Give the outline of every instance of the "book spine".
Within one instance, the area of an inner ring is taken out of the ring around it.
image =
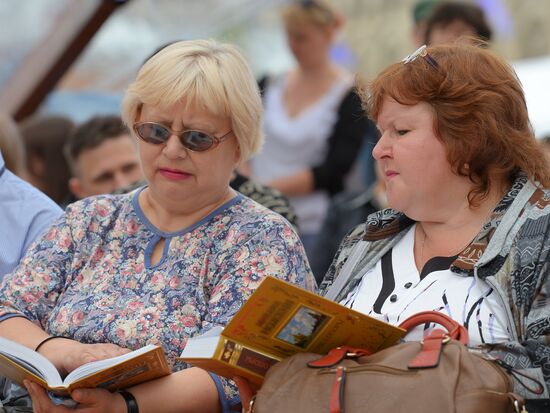
[[[230,365],[232,365],[256,375],[263,377],[272,365],[273,365],[280,361],[281,359],[256,350],[225,337],[223,337],[221,349],[219,356],[219,360]]]

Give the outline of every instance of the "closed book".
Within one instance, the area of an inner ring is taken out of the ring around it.
[[[375,352],[391,345],[404,336],[405,330],[353,310],[289,283],[273,277],[266,277],[225,328],[216,327],[204,334],[190,338],[180,357],[182,361],[192,364],[225,377],[244,376],[254,384],[261,384],[269,367],[284,358],[299,352],[307,352],[326,354],[330,349],[343,345],[365,349]]]

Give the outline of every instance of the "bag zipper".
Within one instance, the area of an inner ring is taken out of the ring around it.
[[[359,372],[367,371],[371,371],[391,374],[400,375],[404,375],[417,374],[416,370],[402,369],[382,365],[378,364],[362,364],[364,365],[350,366],[346,366],[345,368],[348,374]],[[335,374],[340,367],[334,367],[330,368],[325,368],[317,370],[317,374]]]

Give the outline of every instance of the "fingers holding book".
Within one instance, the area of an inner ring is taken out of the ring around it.
[[[119,356],[130,352],[130,350],[111,343],[84,344],[77,341],[61,337],[57,337],[54,339],[49,340],[40,346],[40,353],[51,361],[60,372],[62,376],[87,363]]]
[[[252,399],[258,390],[258,386],[256,386],[249,382],[245,377],[236,376],[231,379],[236,383],[239,393],[241,399],[242,409],[242,413],[246,413],[250,411],[250,404]]]
[[[24,384],[32,400],[33,412],[38,413],[66,413],[71,411],[72,409],[62,405],[56,405],[52,402],[47,393],[46,390],[39,385],[28,380],[25,380],[23,384]]]
[[[86,408],[86,411],[96,413],[102,413],[126,412],[126,404],[123,397],[116,393],[112,393],[103,389],[77,389],[70,394],[73,401],[77,402],[80,408]],[[47,393],[46,390],[39,385],[25,379],[24,384],[28,391],[32,399],[34,413],[67,413],[73,411],[72,408],[54,403]]]

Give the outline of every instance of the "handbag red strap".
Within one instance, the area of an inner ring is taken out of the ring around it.
[[[337,368],[335,380],[332,387],[331,392],[329,409],[329,413],[342,413],[345,411],[344,406],[345,385],[346,377],[346,368],[341,366]]]
[[[400,327],[408,331],[419,325],[429,323],[435,323],[445,328],[447,332],[438,328],[434,330],[422,340],[420,353],[407,365],[411,369],[433,368],[438,366],[439,364],[444,344],[451,339],[457,340],[464,345],[468,344],[469,337],[466,328],[445,314],[433,311],[426,311],[415,314],[401,323]]]
[[[345,358],[356,358],[372,354],[371,352],[365,349],[354,348],[347,346],[341,346],[330,350],[328,354],[318,359],[311,361],[307,363],[308,366],[314,368],[324,368],[331,367],[337,364]]]
[[[416,314],[403,321],[403,322],[398,326],[410,332],[415,327],[422,324],[431,323],[435,323],[443,327],[448,331],[448,335],[450,338],[458,341],[467,346],[469,339],[468,332],[465,327],[445,314],[434,311],[425,311]]]

